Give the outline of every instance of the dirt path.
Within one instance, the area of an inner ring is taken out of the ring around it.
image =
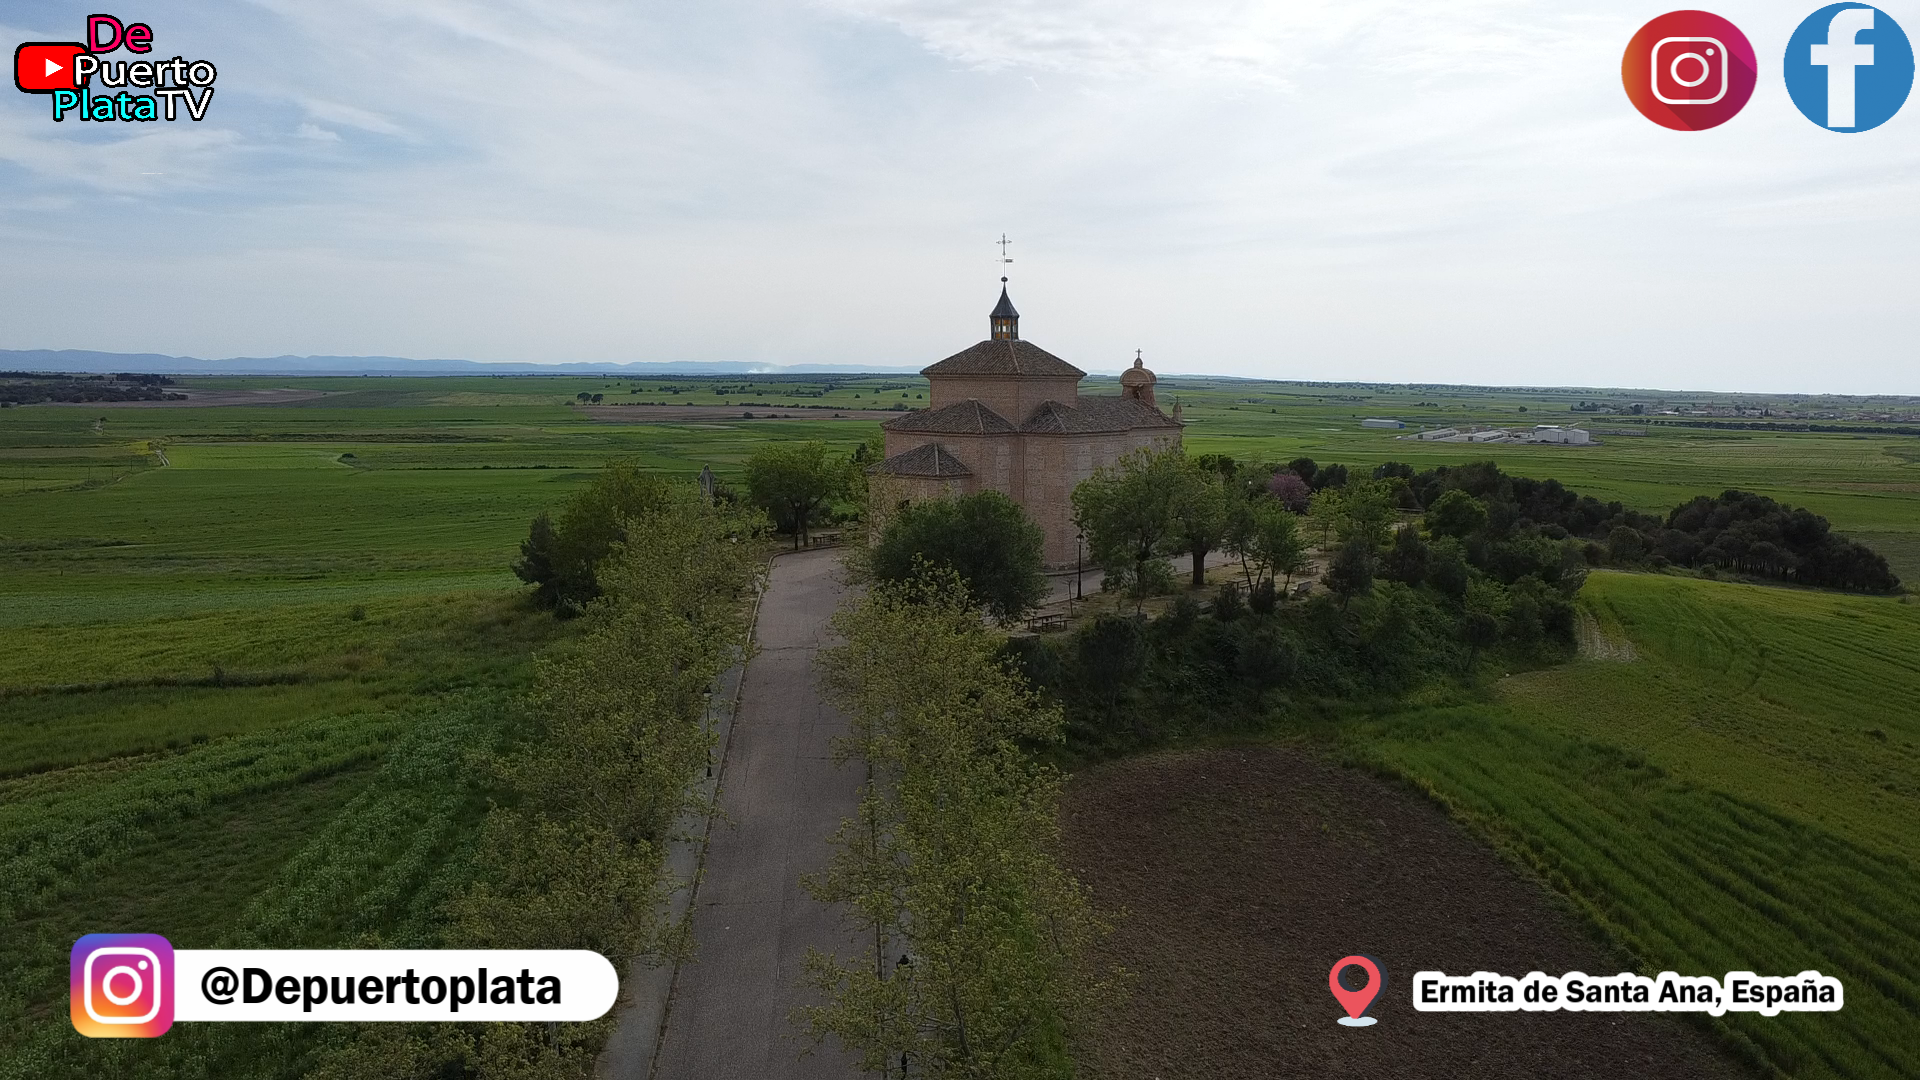
[[[1618,662],[1630,662],[1639,658],[1631,642],[1625,639],[1609,636],[1592,612],[1580,607],[1576,612],[1575,630],[1578,653],[1582,658]]]
[[[1614,974],[1620,969],[1542,889],[1522,878],[1423,799],[1362,772],[1324,763],[1299,750],[1261,747],[1160,755],[1093,768],[1070,784],[1064,823],[1070,863],[1104,906],[1128,909],[1100,960],[1122,964],[1137,976],[1131,999],[1106,1011],[1087,1046],[1080,1075],[1087,1080],[1382,1077],[1714,1078],[1739,1076],[1700,1032],[1657,1014],[1550,1013],[1450,1014],[1413,1011],[1409,978],[1417,970]],[[1326,980],[1333,961],[1355,952],[1375,957],[1388,972],[1388,988],[1372,1005],[1373,1028],[1343,1028]]]

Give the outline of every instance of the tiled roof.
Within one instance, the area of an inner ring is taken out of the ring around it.
[[[970,470],[940,444],[927,444],[886,459],[875,467],[877,471],[893,475],[940,478],[964,477],[972,475]]]
[[[1177,423],[1155,407],[1134,399],[1103,396],[1079,397],[1075,406],[1051,400],[1043,403],[1019,426],[1022,433],[1051,434],[1089,433],[1123,431],[1141,428],[1177,427]]]
[[[1010,434],[1016,430],[1012,423],[976,399],[967,400],[937,409],[914,411],[884,422],[882,427],[892,431],[952,434]]]
[[[946,375],[997,375],[1014,376],[1083,377],[1085,372],[1023,339],[983,341],[922,370],[921,374],[930,377]]]

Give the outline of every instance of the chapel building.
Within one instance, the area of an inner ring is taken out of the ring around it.
[[[1120,396],[1082,396],[1078,388],[1086,373],[1018,336],[1018,314],[1003,286],[999,302],[990,315],[990,338],[922,370],[931,385],[928,407],[883,423],[885,459],[872,470],[886,479],[890,498],[908,500],[998,490],[1015,501],[1044,532],[1044,561],[1051,566],[1072,565],[1078,556],[1070,495],[1077,484],[1136,449],[1178,446],[1182,432],[1177,404],[1171,417],[1156,406],[1153,374],[1138,357],[1122,376]]]

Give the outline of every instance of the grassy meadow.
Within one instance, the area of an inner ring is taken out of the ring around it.
[[[1637,574],[1599,573],[1582,594],[1610,647],[1607,655],[1500,679],[1494,704],[1421,710],[1369,720],[1344,733],[1355,756],[1423,788],[1560,892],[1642,971],[1722,974],[1733,969],[1790,974],[1813,968],[1842,979],[1848,997],[1841,1013],[1766,1016],[1730,1014],[1714,1024],[1763,1075],[1901,1078],[1920,1061],[1920,722],[1920,606],[1899,598],[1872,598]]]
[[[37,1055],[65,1037],[65,952],[79,932],[160,931],[184,949],[240,942],[402,940],[476,809],[419,777],[455,767],[463,741],[498,739],[505,714],[483,704],[528,683],[533,653],[571,632],[530,608],[507,567],[534,514],[558,505],[610,457],[691,477],[705,465],[737,485],[743,460],[766,439],[822,439],[843,453],[878,434],[878,424],[832,411],[924,405],[925,381],[903,376],[739,378],[184,378],[187,389],[305,389],[324,396],[272,406],[38,406],[0,410],[0,956],[0,1063],[0,1076],[31,1076]],[[1829,971],[1847,980],[1849,1004],[1840,1016],[1730,1019],[1726,1027],[1772,1064],[1797,1076],[1910,1076],[1920,1061],[1920,875],[1920,604],[1664,577],[1597,573],[1585,595],[1602,632],[1633,646],[1635,661],[1590,660],[1501,679],[1495,704],[1378,716],[1350,733],[1357,755],[1426,786],[1566,893],[1623,948],[1657,970]],[[1323,386],[1165,377],[1160,402],[1183,404],[1189,451],[1255,459],[1428,466],[1486,459],[1651,513],[1735,486],[1808,507],[1885,553],[1903,578],[1920,583],[1920,439],[1894,434],[1704,430],[1572,413],[1599,392]],[[1357,426],[1371,414],[1444,424],[1570,423],[1645,431],[1586,448],[1415,443]],[[301,1046],[259,1034],[172,1035],[201,1059],[297,1073]],[[618,402],[743,406],[755,419],[616,423],[575,408],[581,392]],[[100,1060],[134,1070],[137,1047]]]

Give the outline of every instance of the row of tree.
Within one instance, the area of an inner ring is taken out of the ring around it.
[[[1139,450],[1112,467],[1099,469],[1072,492],[1075,519],[1085,534],[1091,559],[1107,572],[1107,588],[1126,588],[1137,598],[1163,590],[1172,583],[1163,558],[1181,554],[1191,559],[1191,586],[1204,585],[1205,559],[1213,551],[1225,549],[1243,560],[1250,588],[1284,575],[1288,580],[1305,568],[1308,548],[1288,503],[1251,487],[1226,458],[1216,457],[1188,458],[1177,448],[1165,451]]]
[[[573,495],[556,516],[544,511],[535,518],[511,568],[521,580],[535,586],[535,602],[567,618],[580,613],[601,594],[599,565],[625,537],[625,522],[653,512],[664,505],[671,485],[661,475],[630,461],[611,461],[588,485]],[[861,463],[872,456],[865,445],[852,456],[835,455],[818,441],[781,441],[762,444],[745,462],[748,493],[745,499],[723,484],[715,486],[714,500],[729,507],[751,506],[764,513],[778,531],[791,534],[795,548],[808,540],[810,528],[836,499],[857,499],[862,491]]]
[[[1060,776],[1027,749],[1060,742],[1063,722],[1000,658],[1001,638],[982,627],[974,594],[954,574],[921,564],[921,572],[905,582],[878,581],[834,622],[845,643],[823,655],[830,697],[853,721],[841,751],[864,765],[865,782],[858,812],[835,834],[832,864],[809,884],[822,901],[843,904],[869,944],[862,956],[809,955],[808,976],[828,1001],[801,1014],[816,1038],[835,1037],[860,1057],[864,1070],[892,1075],[1011,1080],[1072,1075],[1067,1040],[1087,1005],[1107,987],[1082,964],[1082,952],[1101,930],[1081,888],[1057,861]]]
[[[663,900],[673,885],[665,860],[673,822],[684,809],[704,808],[693,785],[709,761],[714,735],[707,713],[707,694],[717,676],[746,655],[748,602],[760,584],[764,518],[708,498],[691,484],[615,467],[595,498],[618,500],[614,532],[594,566],[596,598],[583,604],[584,631],[561,652],[537,661],[537,685],[523,705],[529,723],[518,741],[488,765],[494,797],[470,853],[457,861],[466,881],[444,909],[441,948],[592,949],[623,971],[636,956],[664,956],[678,947],[677,929],[665,919]],[[612,1016],[587,1024],[366,1025],[312,1074],[327,1077],[508,1076],[541,1080],[586,1076],[614,1021]]]
[[[1717,496],[1697,496],[1661,517],[1633,511],[1617,501],[1605,502],[1575,492],[1556,481],[1507,476],[1492,462],[1413,472],[1405,467],[1408,494],[1415,505],[1426,507],[1455,491],[1471,497],[1484,507],[1488,536],[1494,540],[1530,536],[1585,540],[1588,562],[1599,565],[1709,568],[1816,587],[1879,593],[1898,591],[1900,584],[1883,557],[1864,544],[1833,531],[1826,518],[1755,493],[1730,488]]]

